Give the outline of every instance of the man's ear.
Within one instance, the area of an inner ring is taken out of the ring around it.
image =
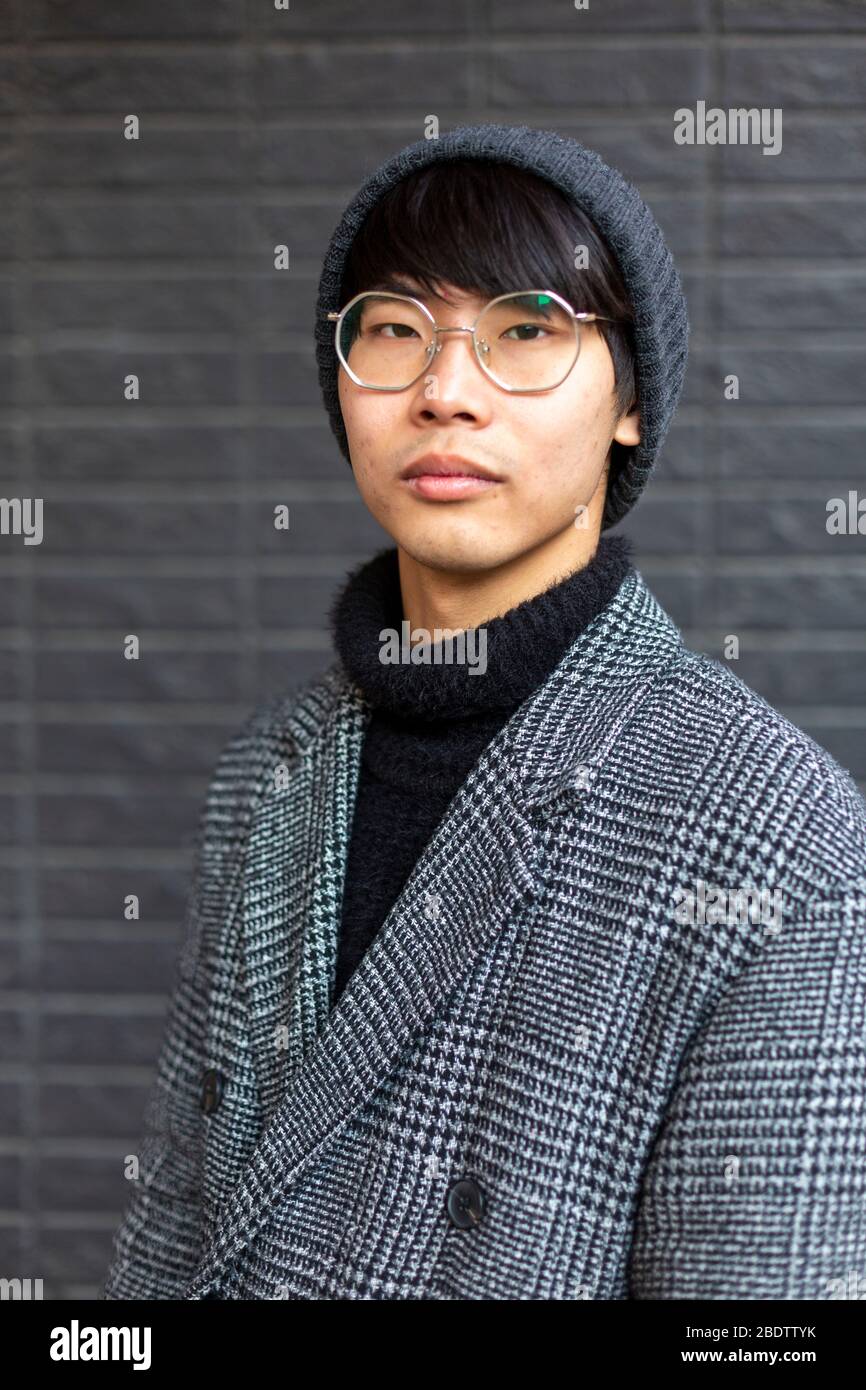
[[[632,412],[620,417],[611,440],[627,446],[633,446],[640,443],[640,413],[637,409]]]

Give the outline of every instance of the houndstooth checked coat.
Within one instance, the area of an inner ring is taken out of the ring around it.
[[[223,751],[203,810],[187,927],[140,1160],[102,1297],[109,1299],[833,1299],[866,1269],[866,806],[846,770],[717,661],[689,650],[637,570],[489,744],[464,782],[336,1007],[331,1008],[341,894],[368,705],[337,663],[297,695],[261,706]],[[782,895],[780,926],[733,909],[736,889]],[[681,904],[703,884],[729,894],[728,907],[683,922]]]

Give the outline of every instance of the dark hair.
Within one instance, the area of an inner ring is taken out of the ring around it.
[[[624,320],[624,324],[597,323],[613,360],[617,414],[633,411],[636,406],[636,371],[634,341],[634,310],[617,261],[590,218],[557,187],[541,176],[501,161],[462,159],[431,164],[393,185],[373,207],[355,237],[346,260],[341,290],[341,305],[360,292],[398,275],[413,277],[430,294],[447,282],[465,291],[494,297],[516,288],[551,288],[578,308]],[[611,452],[611,473],[619,472],[633,450],[614,441]],[[574,266],[578,246],[587,247],[585,270]]]

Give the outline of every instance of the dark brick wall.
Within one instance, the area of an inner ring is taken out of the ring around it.
[[[859,0],[594,0],[583,14],[565,0],[437,0],[437,4],[296,0],[282,13],[265,0],[185,0],[181,3],[6,0],[0,14],[0,495],[44,498],[43,544],[0,535],[0,1256],[0,1276],[44,1278],[46,1297],[92,1296],[100,1285],[125,1192],[118,1157],[135,1145],[159,1041],[183,913],[197,810],[218,749],[255,703],[320,671],[328,658],[325,605],[348,566],[389,540],[364,510],[322,415],[313,368],[311,322],[321,251],[341,208],[367,171],[438,116],[443,130],[470,119],[553,126],[593,146],[637,183],[659,218],[683,273],[693,327],[687,388],[656,479],[627,523],[643,573],[693,645],[721,657],[725,633],[740,635],[738,674],[836,755],[866,788],[865,538],[826,534],[827,498],[865,487],[863,441],[866,354],[865,7]],[[783,150],[674,145],[673,111],[697,102],[783,108]],[[143,921],[126,924],[121,907],[126,893],[141,895]],[[123,401],[123,377],[139,373],[143,399]],[[273,506],[291,506],[291,532],[273,530]],[[290,271],[272,270],[272,247],[290,246]],[[725,374],[740,376],[740,401],[722,399]],[[141,660],[123,660],[125,634],[140,636]],[[127,113],[142,121],[137,143],[121,138]]]

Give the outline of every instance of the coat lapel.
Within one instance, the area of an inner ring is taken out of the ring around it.
[[[336,664],[320,687],[331,692],[323,722],[289,771],[285,786],[264,798],[253,821],[244,872],[242,933],[253,1050],[266,1124],[238,1183],[225,1203],[185,1297],[197,1299],[255,1236],[327,1142],[363,1106],[393,1071],[407,1045],[423,1032],[501,929],[538,892],[542,815],[563,795],[582,794],[589,770],[604,758],[634,703],[677,653],[680,635],[635,571],[630,572],[612,603],[577,639],[548,679],[492,738],[453,800],[334,1009],[330,1009],[345,869],[369,705]]]
[[[326,696],[314,713],[315,738],[303,729],[308,706],[287,719],[288,746],[302,750],[293,762],[282,762],[280,747],[273,753],[274,765],[285,780],[261,801],[252,824],[243,871],[242,918],[245,986],[249,1005],[251,1042],[265,1121],[271,1116],[325,1026],[330,1010],[343,882],[367,711],[362,698],[334,665],[309,699]]]

